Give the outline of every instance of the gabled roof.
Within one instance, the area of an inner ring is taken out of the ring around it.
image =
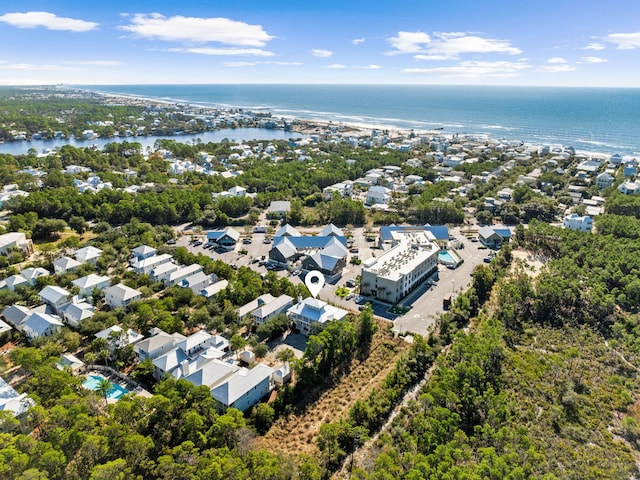
[[[154,248],[147,245],[140,245],[132,250],[133,254],[138,257],[143,256],[148,256],[154,254],[157,250]]]
[[[266,379],[270,378],[274,370],[264,364],[260,363],[251,369],[242,368],[229,377],[228,379],[211,390],[211,395],[218,401],[227,406],[231,405],[248,392]]]
[[[102,250],[92,246],[87,246],[76,251],[75,256],[76,260],[81,262],[85,262],[97,258],[102,254]]]
[[[192,265],[185,266],[177,270],[170,273],[167,280],[170,284],[179,279],[185,278],[190,275],[202,270],[202,266],[198,264],[190,264]]]
[[[157,349],[168,343],[174,344],[186,338],[182,335],[178,333],[169,334],[163,331],[161,331],[156,334],[148,338],[142,340],[136,344],[135,349],[136,351],[145,352],[152,352]]]
[[[277,250],[284,259],[288,259],[297,253],[297,250],[289,240],[289,237],[282,237],[284,240],[280,242],[276,245],[274,245],[273,249]]]
[[[226,288],[230,283],[226,280],[221,280],[201,290],[201,295],[207,298],[213,296],[222,290]]]
[[[274,237],[288,236],[295,237],[300,237],[301,235],[295,228],[288,224],[287,224],[282,227],[275,233]]]
[[[173,259],[172,255],[168,254],[163,254],[159,255],[154,255],[144,258],[140,259],[136,259],[132,262],[132,266],[136,269],[142,269],[159,264],[168,263]]]
[[[347,256],[348,252],[347,247],[338,240],[338,237],[332,237],[323,249],[321,253],[325,255],[332,256],[340,258]]]
[[[136,332],[131,329],[127,329],[122,336],[123,329],[118,325],[114,325],[95,334],[95,338],[101,338],[106,340],[111,341],[110,337],[112,333],[116,332],[121,335],[118,340],[114,342],[114,347],[120,347],[128,345],[136,342],[144,338],[143,335]]]
[[[61,257],[53,261],[54,269],[59,270],[66,271],[81,266],[82,264],[76,260],[68,257]]]
[[[48,285],[39,292],[39,296],[47,303],[56,304],[62,300],[70,298],[70,292],[60,287],[52,285]]]
[[[78,287],[82,290],[86,290],[86,289],[94,287],[102,283],[110,281],[110,277],[93,274],[89,274],[89,275],[82,277],[72,281],[72,284]]]
[[[314,262],[318,269],[326,271],[333,271],[337,264],[340,260],[340,258],[323,254],[324,253],[316,252],[308,258]]]
[[[344,236],[344,234],[342,230],[333,224],[329,224],[318,233],[319,236]]]
[[[340,320],[346,317],[348,312],[339,308],[330,305],[323,301],[309,297],[289,308],[287,312],[289,314],[295,314],[315,322],[322,323],[333,320]]]
[[[136,298],[141,295],[141,292],[135,289],[129,287],[122,283],[109,287],[103,291],[103,294],[112,296],[116,299],[123,301]]]
[[[238,308],[237,312],[239,317],[241,318],[257,309],[262,305],[268,304],[276,299],[268,293],[262,295],[242,306]]]
[[[253,311],[253,315],[258,317],[263,318],[280,309],[287,305],[292,303],[293,299],[290,295],[283,294],[269,302],[262,305]]]
[[[207,332],[203,330],[201,330],[190,335],[176,345],[177,348],[181,348],[183,351],[188,352],[192,349],[203,343],[211,340],[212,335]]]
[[[86,302],[81,302],[79,303],[71,303],[67,305],[63,309],[63,313],[65,317],[70,318],[77,321],[81,321],[85,319],[90,318],[94,313],[94,307],[90,304]]]
[[[174,348],[165,354],[153,360],[153,365],[163,372],[167,372],[172,370],[180,365],[182,361],[189,359],[186,354],[183,350],[178,348]]]
[[[16,326],[20,325],[32,312],[29,308],[19,305],[12,305],[7,307],[2,311],[2,315],[6,321]]]
[[[12,326],[5,322],[1,320],[0,321],[0,335],[9,331],[12,329]]]
[[[21,275],[10,275],[12,276],[5,278],[5,283],[10,289],[20,285],[28,284],[28,280]]]
[[[26,268],[20,272],[20,275],[29,281],[34,280],[41,276],[46,276],[51,275],[49,271],[41,267],[30,267]]]
[[[210,276],[201,271],[200,271],[183,279],[181,283],[181,286],[189,288],[193,286],[207,281],[208,278],[210,282]]]
[[[23,331],[33,332],[37,336],[43,335],[51,326],[63,327],[63,324],[60,319],[46,313],[34,312],[25,319],[22,324]]]
[[[213,359],[204,363],[195,371],[184,378],[196,386],[200,386],[204,385],[210,388],[237,372],[241,367],[214,359]]]

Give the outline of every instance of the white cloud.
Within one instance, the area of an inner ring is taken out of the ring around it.
[[[421,60],[435,60],[458,59],[462,54],[477,53],[481,54],[492,53],[499,53],[511,55],[522,54],[521,50],[511,45],[508,40],[492,39],[462,32],[437,32],[432,35],[422,32],[398,32],[397,37],[392,37],[388,40],[395,49],[387,53],[391,55],[410,53],[416,54],[414,58]]]
[[[226,18],[207,18],[176,16],[166,17],[160,14],[134,14],[131,20],[131,24],[119,27],[139,37],[167,41],[196,42],[216,42],[228,45],[252,47],[263,47],[266,43],[274,38],[265,31],[261,25],[252,25],[244,22],[236,21]]]
[[[353,45],[357,45],[365,42],[365,37],[361,37],[359,38],[353,39],[352,42]]]
[[[410,68],[403,70],[404,73],[415,74],[449,77],[475,78],[480,77],[510,77],[517,76],[523,71],[531,68],[530,65],[524,62],[518,62],[498,61],[494,62],[472,61],[462,61],[457,66],[430,68]]]
[[[557,73],[568,72],[576,70],[576,67],[568,64],[555,64],[553,65],[545,65],[540,67],[536,69],[537,72],[552,73]]]
[[[345,69],[346,67],[345,65],[341,64],[329,64],[331,65],[327,65],[326,68],[333,69]]]
[[[300,66],[304,64],[301,62],[293,62],[271,61],[257,61],[253,62],[241,61],[231,61],[227,62],[224,62],[224,66],[229,67],[244,67],[260,65],[267,65],[290,66]]]
[[[62,68],[61,66],[52,64],[38,65],[24,63],[22,64],[9,64],[3,65],[3,68],[11,70],[18,70],[39,71],[44,71],[61,70]]]
[[[418,53],[423,52],[425,47],[430,44],[431,38],[427,33],[421,32],[409,32],[399,31],[397,37],[391,37],[389,41],[395,50],[388,53],[391,54]]]
[[[616,45],[618,49],[628,50],[629,49],[635,49],[640,47],[640,32],[635,32],[633,33],[623,33],[611,34],[606,37],[605,36],[605,40]]]
[[[37,12],[33,11],[24,13],[8,13],[0,16],[0,21],[19,28],[35,28],[42,27],[50,30],[84,32],[92,30],[98,27],[98,23],[58,16],[48,12]]]
[[[414,58],[418,60],[433,61],[437,61],[448,60],[451,58],[447,55],[433,55],[417,54],[419,55],[414,55],[413,59]]]
[[[311,49],[311,54],[316,57],[327,58],[332,56],[333,52],[329,50],[321,49]]]
[[[372,64],[368,65],[361,68],[366,69],[373,70],[382,68],[379,66],[381,65]]]
[[[584,57],[581,57],[581,61],[584,63],[589,63],[594,64],[607,62],[609,60],[600,57],[592,56],[588,56]]]
[[[604,44],[596,42],[592,43],[591,43],[584,47],[584,50],[600,51],[605,49],[606,47]]]
[[[196,47],[194,48],[178,48],[168,49],[172,52],[188,53],[204,55],[215,56],[238,55],[247,55],[267,57],[276,55],[272,52],[256,48],[224,48],[202,47]]]
[[[64,61],[65,64],[73,65],[88,66],[109,67],[120,66],[124,63],[119,61],[103,60],[91,60],[89,61]]]
[[[450,37],[444,36],[441,40],[434,44],[429,53],[434,54],[448,55],[452,58],[457,58],[459,55],[469,53],[502,53],[510,55],[516,55],[523,52],[519,49],[514,47],[506,40],[489,39],[473,35],[466,36],[460,36]]]
[[[554,64],[566,64],[567,62],[567,60],[561,57],[554,57],[547,60],[547,63]]]

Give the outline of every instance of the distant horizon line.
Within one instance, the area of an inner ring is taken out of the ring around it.
[[[0,87],[69,87],[73,88],[84,87],[134,86],[207,86],[211,85],[230,86],[322,86],[327,87],[332,86],[339,87],[343,86],[374,87],[434,87],[499,88],[537,88],[542,89],[549,88],[572,89],[640,89],[640,86],[614,86],[564,85],[530,85],[526,84],[518,85],[488,84],[432,84],[410,83],[286,83],[282,82],[264,83],[241,83],[217,82],[207,83],[195,82],[193,83],[106,83],[102,84],[86,83],[60,83],[44,84],[40,83],[26,84],[0,84]]]

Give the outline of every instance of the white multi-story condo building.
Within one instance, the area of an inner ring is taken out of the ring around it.
[[[422,282],[437,270],[439,246],[433,241],[433,236],[425,231],[393,231],[395,246],[379,257],[371,259],[362,264],[361,294],[373,296],[383,301],[391,303],[397,303]]]

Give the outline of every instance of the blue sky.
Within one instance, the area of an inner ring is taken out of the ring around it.
[[[71,0],[41,1],[23,0],[0,6],[0,38],[4,39],[0,59],[0,85],[42,84],[255,83],[458,84],[640,87],[640,3],[636,0],[540,0],[533,2],[518,0],[481,0],[313,1],[173,0],[92,2]]]

